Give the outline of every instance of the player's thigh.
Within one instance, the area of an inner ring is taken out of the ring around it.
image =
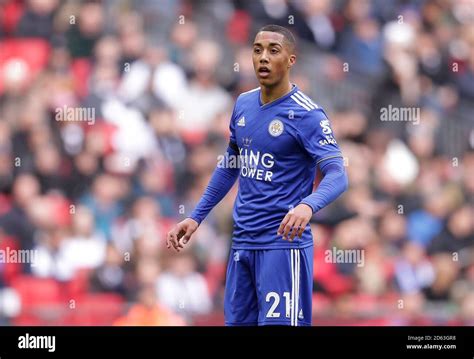
[[[258,319],[258,304],[254,282],[254,273],[253,269],[254,263],[254,251],[246,250],[236,250],[232,249],[230,255],[227,268],[225,294],[224,302],[225,324],[229,326],[246,325],[257,325]]]
[[[311,325],[312,309],[313,263],[313,246],[302,249],[280,249],[259,251],[256,261],[257,294],[260,306],[258,321],[258,325],[290,325],[294,326]]]

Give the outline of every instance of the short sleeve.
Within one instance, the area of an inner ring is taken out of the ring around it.
[[[330,125],[330,121],[323,110],[320,109],[307,112],[299,121],[297,130],[300,143],[317,164],[326,159],[338,157],[342,157],[342,154],[337,143]]]

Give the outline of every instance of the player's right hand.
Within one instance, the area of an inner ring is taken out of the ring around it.
[[[188,243],[192,235],[197,229],[199,226],[198,222],[190,218],[186,218],[186,219],[178,223],[173,229],[168,232],[166,240],[166,244],[168,249],[172,246],[178,253]]]

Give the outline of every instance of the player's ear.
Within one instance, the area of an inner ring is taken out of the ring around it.
[[[296,55],[292,54],[293,55],[290,55],[288,62],[288,68],[290,68],[295,64],[296,60]]]

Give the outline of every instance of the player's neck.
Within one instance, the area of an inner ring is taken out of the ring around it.
[[[279,84],[271,87],[261,86],[261,101],[263,105],[264,105],[273,101],[285,95],[291,91],[292,89],[292,84],[288,81],[283,81]]]

